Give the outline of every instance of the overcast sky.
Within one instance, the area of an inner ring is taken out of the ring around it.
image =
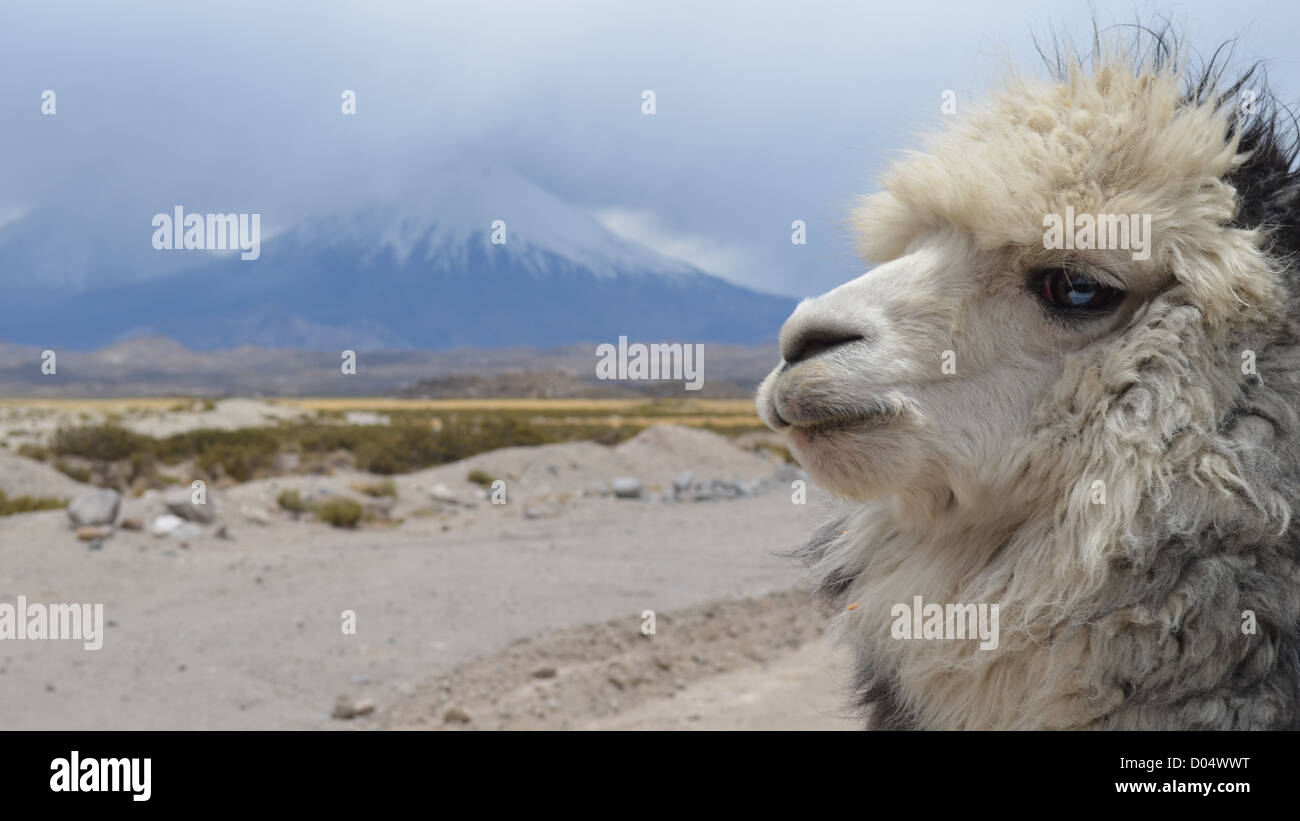
[[[872,191],[882,163],[937,121],[942,90],[955,90],[959,106],[998,79],[1004,55],[1022,64],[1037,61],[1030,36],[1089,31],[1086,3],[999,2],[623,2],[245,2],[3,2],[0,17],[0,223],[44,204],[110,214],[128,203],[204,203],[208,210],[258,211],[272,230],[319,211],[349,209],[435,165],[471,156],[508,167],[599,217],[607,226],[734,281],[797,297],[821,292],[861,271],[839,222],[857,194]],[[1272,83],[1287,101],[1300,100],[1299,5],[1243,0],[1161,4],[1203,53],[1229,37],[1239,37],[1238,56],[1269,58]],[[1129,22],[1153,6],[1097,0],[1102,22]],[[356,90],[358,116],[340,116],[340,93]],[[807,221],[808,245],[790,245],[790,222]],[[41,116],[41,91],[57,92],[57,117]],[[645,88],[656,92],[657,114],[640,113]]]

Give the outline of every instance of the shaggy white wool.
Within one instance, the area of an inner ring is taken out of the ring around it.
[[[816,479],[847,503],[804,553],[828,596],[843,607],[838,630],[858,655],[857,687],[881,726],[944,728],[1231,727],[1294,726],[1300,721],[1300,581],[1291,516],[1296,493],[1295,401],[1300,363],[1286,274],[1291,261],[1269,246],[1271,225],[1240,223],[1244,194],[1233,182],[1249,159],[1232,101],[1188,94],[1185,61],[1134,58],[1132,50],[1112,42],[1086,66],[1072,60],[1058,80],[1013,78],[1000,94],[885,171],[882,193],[867,197],[852,219],[863,255],[883,264],[858,279],[800,305],[781,332],[785,361],[761,385],[758,402],[764,421],[790,435],[791,448]],[[998,602],[1002,633],[996,650],[963,640],[900,641],[891,636],[891,606],[919,595],[926,602]],[[1078,213],[1151,215],[1151,258],[1135,261],[1127,250],[1064,251],[1043,248],[1044,217],[1068,208]],[[1025,277],[1052,266],[1079,270],[1126,293],[1112,314],[1080,322],[1046,312]],[[1240,629],[1245,611],[1266,614],[1267,627],[1251,636]]]

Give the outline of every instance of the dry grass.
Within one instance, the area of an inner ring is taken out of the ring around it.
[[[502,448],[579,440],[615,446],[650,426],[665,424],[686,425],[733,437],[764,429],[749,400],[642,399],[628,400],[557,399],[494,399],[484,400],[359,398],[274,399],[276,407],[303,411],[291,419],[267,420],[254,426],[226,429],[207,426],[156,437],[127,428],[112,407],[160,414],[177,407],[175,396],[155,399],[77,400],[59,399],[22,403],[25,408],[71,410],[95,409],[106,416],[104,423],[65,419],[46,441],[23,443],[18,453],[49,462],[75,477],[136,492],[170,483],[163,471],[179,464],[204,480],[242,482],[283,472],[277,464],[279,453],[296,453],[302,461],[295,471],[345,466],[380,474],[406,473]],[[349,425],[343,416],[348,410],[383,413],[387,424]],[[20,400],[7,400],[11,408]]]

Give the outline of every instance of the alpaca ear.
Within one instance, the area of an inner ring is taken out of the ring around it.
[[[914,212],[888,191],[863,197],[850,216],[850,225],[856,237],[855,245],[859,254],[868,262],[883,263],[903,255],[920,226]]]

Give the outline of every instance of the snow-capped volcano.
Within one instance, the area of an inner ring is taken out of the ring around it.
[[[134,335],[166,335],[194,349],[226,348],[244,344],[320,349],[443,348],[459,346],[549,346],[618,338],[745,343],[772,340],[794,301],[742,288],[607,231],[595,218],[528,181],[500,169],[472,166],[433,174],[383,202],[306,221],[263,240],[256,261],[195,251],[167,251],[159,253],[193,256],[194,266],[159,278],[89,290],[48,305],[12,312],[6,335],[14,341],[91,349]]]
[[[561,257],[599,277],[648,273],[690,275],[699,269],[611,233],[587,212],[573,206],[527,180],[502,169],[483,165],[442,169],[416,191],[403,192],[400,203],[384,203],[311,227],[318,238],[322,228],[357,246],[369,244],[376,254],[389,253],[400,264],[406,264],[413,254],[436,269],[453,272],[464,271],[467,251],[475,243],[485,243],[492,253],[538,275],[548,274],[543,261],[548,257]],[[504,243],[492,247],[493,224],[504,223]]]

